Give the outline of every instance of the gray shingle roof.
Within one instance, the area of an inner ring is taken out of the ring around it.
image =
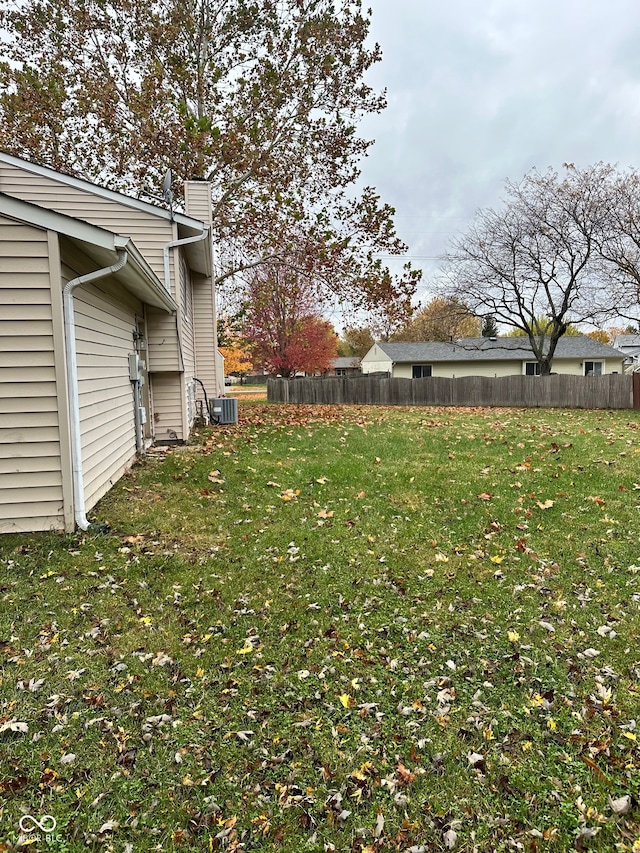
[[[356,356],[350,356],[348,357],[338,357],[332,360],[331,364],[334,369],[358,368],[360,364],[361,359]]]
[[[634,348],[640,349],[640,335],[618,335],[615,339],[614,346],[621,348]]]
[[[407,342],[395,343],[379,342],[378,347],[396,363],[406,362],[481,361],[512,360],[533,360],[534,356],[528,345],[528,340],[523,337],[500,337],[495,339],[487,338],[466,338],[451,342]],[[564,336],[558,342],[554,359],[592,359],[621,358],[625,355],[616,348],[600,343],[589,337],[581,336]]]

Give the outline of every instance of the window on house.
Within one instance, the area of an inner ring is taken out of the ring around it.
[[[417,378],[430,377],[432,374],[432,365],[412,365],[412,378]]]
[[[537,376],[541,375],[540,364],[537,362],[527,362],[525,365],[525,375],[530,376]]]
[[[602,366],[603,368],[603,363],[599,361],[584,361],[584,376],[599,376],[603,374]]]

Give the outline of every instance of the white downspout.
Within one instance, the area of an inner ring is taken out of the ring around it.
[[[201,234],[172,241],[164,245],[163,252],[165,288],[169,294],[171,293],[170,256],[170,250],[173,248],[205,240],[209,233],[209,228],[205,226]],[[180,359],[180,366],[183,373],[185,368],[182,350],[182,326],[181,319],[184,315],[185,306],[180,304],[181,309],[176,316],[176,330],[177,334]],[[187,392],[186,385],[183,389],[185,397],[183,400],[183,428],[185,435],[188,430],[188,415],[187,410],[188,406],[186,398]],[[177,285],[176,288],[176,302],[180,302],[177,296]]]
[[[126,265],[128,258],[127,251],[118,248],[118,259],[115,264],[78,277],[69,281],[63,289],[63,298],[67,384],[68,388],[70,431],[73,477],[73,492],[75,521],[80,530],[87,531],[91,526],[86,517],[82,462],[77,360],[73,294],[77,287],[107,276],[120,270]]]
[[[163,250],[164,268],[165,287],[168,293],[171,293],[170,280],[170,249],[177,247],[204,240],[208,235],[210,229],[206,226],[202,233],[202,234],[184,238],[169,242],[165,245]]]

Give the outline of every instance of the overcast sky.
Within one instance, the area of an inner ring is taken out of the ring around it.
[[[395,206],[398,233],[408,245],[411,262],[424,270],[421,300],[430,298],[430,280],[438,263],[432,259],[447,250],[448,238],[465,230],[478,207],[500,207],[505,178],[517,181],[530,169],[562,168],[564,161],[583,166],[601,161],[640,167],[640,4],[633,0],[367,0],[372,9],[372,36],[382,47],[384,60],[367,75],[370,85],[388,90],[388,108],[379,116],[367,118],[360,127],[363,136],[377,140],[363,167],[364,182],[379,189],[383,200]]]

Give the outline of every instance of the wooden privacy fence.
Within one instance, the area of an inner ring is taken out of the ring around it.
[[[451,378],[437,377],[414,379],[393,379],[377,376],[364,375],[357,377],[321,377],[286,379],[269,379],[267,383],[267,400],[275,402],[302,404],[432,406],[550,407],[596,409],[625,409],[640,408],[640,374],[618,374],[585,377],[559,374],[541,377],[516,375],[496,378],[474,377]]]

